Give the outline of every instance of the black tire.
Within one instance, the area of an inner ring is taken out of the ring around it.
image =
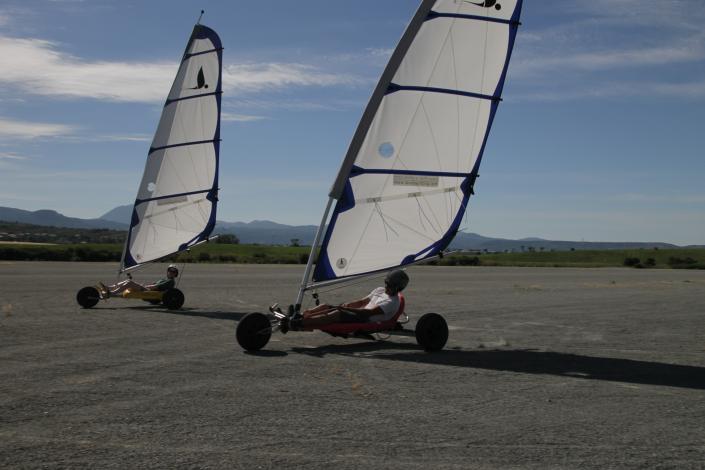
[[[173,288],[165,291],[163,295],[162,300],[163,305],[167,307],[167,309],[171,310],[175,310],[179,309],[183,306],[185,299],[184,295],[179,289]]]
[[[80,306],[87,309],[95,306],[99,302],[100,298],[99,292],[95,287],[89,286],[90,287],[85,287],[79,290],[76,296],[76,300]]]
[[[261,349],[267,344],[271,337],[272,332],[271,325],[269,318],[265,314],[254,312],[256,313],[250,313],[243,317],[238,324],[236,331],[236,337],[239,344],[242,348],[248,351],[256,351]]]
[[[440,315],[436,313],[426,313],[418,321],[416,325],[415,332],[417,343],[427,351],[437,351],[442,349],[446,344],[448,337],[448,327],[444,318]]]

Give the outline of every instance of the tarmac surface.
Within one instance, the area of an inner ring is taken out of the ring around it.
[[[236,323],[249,311],[264,311],[269,303],[292,303],[304,266],[218,265],[186,265],[180,287],[186,295],[184,310],[172,312],[134,300],[112,299],[86,311],[77,306],[74,293],[82,286],[115,279],[116,264],[0,262],[0,468],[339,468],[422,469],[705,468],[705,271],[614,269],[420,267],[410,268],[411,283],[405,293],[412,326],[422,312],[442,312],[452,331],[445,351],[425,354],[411,337],[394,337],[386,341],[343,340],[319,332],[276,334],[261,353],[244,353],[234,340]],[[321,295],[331,303],[362,297],[382,281],[376,279]],[[150,281],[164,273],[164,264],[141,271],[137,280]]]

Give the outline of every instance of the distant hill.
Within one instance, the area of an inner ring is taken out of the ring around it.
[[[317,227],[312,225],[296,226],[291,226],[264,220],[258,220],[247,223],[241,222],[231,222],[217,221],[215,231],[216,234],[223,233],[235,233],[242,243],[255,243],[275,245],[289,245],[292,239],[298,239],[301,245],[312,245]]]
[[[126,205],[122,206],[119,206],[109,211],[101,216],[100,219],[119,223],[129,226],[130,221],[132,213],[133,205]]]
[[[475,250],[495,252],[513,251],[517,252],[533,250],[538,251],[549,251],[592,250],[650,248],[679,248],[675,245],[661,242],[596,242],[574,241],[556,241],[537,238],[527,238],[516,240],[484,237],[473,233],[460,232],[451,243],[451,249],[468,250]]]
[[[678,248],[677,245],[659,242],[606,242],[560,241],[546,240],[534,237],[517,240],[486,237],[475,233],[459,232],[449,247],[455,250],[473,250],[494,252],[513,251],[517,252],[535,250],[551,251],[623,249],[646,248]],[[120,230],[128,230],[133,205],[117,206],[97,219],[83,219],[67,217],[53,210],[27,211],[0,206],[0,221],[16,222],[46,226],[89,229],[102,228]],[[300,245],[312,245],[317,227],[312,225],[292,226],[265,220],[257,220],[248,223],[217,221],[214,234],[234,233],[245,244],[257,243],[268,245],[289,245],[293,239],[297,239]],[[688,248],[701,248],[705,245],[693,245]]]
[[[0,220],[8,222],[14,222],[46,226],[89,229],[100,228],[123,230],[128,228],[127,224],[101,219],[84,219],[67,217],[53,210],[48,210],[28,211],[6,207],[0,207]]]

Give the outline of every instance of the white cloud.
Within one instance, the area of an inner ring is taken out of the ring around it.
[[[76,131],[76,127],[62,124],[44,123],[22,121],[0,118],[0,136],[4,139],[16,139],[20,140],[41,138],[66,136],[72,134]]]
[[[558,70],[573,69],[588,71],[592,71],[633,67],[666,65],[675,63],[699,61],[705,58],[705,43],[701,40],[679,46],[659,47],[651,48],[599,51],[579,53],[567,53],[550,57],[541,56],[520,58],[517,62],[512,64],[512,74],[520,77],[525,76],[537,75]]]
[[[27,160],[28,157],[16,154],[17,153],[9,152],[0,152],[0,160]]]
[[[268,119],[264,116],[248,115],[225,112],[221,112],[221,120],[225,122],[250,122],[263,120]]]
[[[0,76],[0,85],[11,88],[18,88],[26,93],[38,95],[79,98],[90,98],[120,102],[163,102],[177,69],[176,62],[157,61],[153,62],[88,61],[60,51],[56,43],[40,39],[21,39],[0,36],[0,55],[3,59],[3,70]],[[322,72],[310,65],[291,63],[251,63],[225,66],[223,72],[223,86],[226,93],[237,94],[295,86],[319,86],[352,85],[360,82],[353,77]],[[136,80],[137,69],[140,75]]]
[[[317,86],[350,85],[358,84],[359,80],[353,77],[319,72],[315,67],[302,64],[295,64],[266,63],[262,64],[242,64],[225,66],[223,73],[223,86],[237,93],[241,91],[255,91],[263,89],[280,88],[287,86]]]
[[[551,102],[573,100],[588,98],[610,98],[644,96],[654,96],[697,99],[705,98],[705,78],[701,81],[680,83],[626,81],[621,83],[602,81],[597,81],[579,88],[522,91],[518,90],[514,91],[512,99],[518,101],[540,101]]]

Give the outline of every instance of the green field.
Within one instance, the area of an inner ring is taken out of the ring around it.
[[[439,264],[473,264],[466,261],[477,257],[480,265],[487,266],[559,267],[608,267],[625,266],[625,260],[630,259],[633,267],[640,268],[682,268],[705,269],[705,249],[633,249],[629,250],[589,250],[538,252],[483,254],[475,257],[468,255],[449,255]]]
[[[210,243],[201,245],[190,251],[168,258],[172,262],[201,262],[276,264],[306,264],[310,247],[296,247]],[[0,242],[0,260],[70,261],[119,261],[122,254],[122,244],[60,244],[56,245],[40,244],[4,243]]]
[[[447,265],[459,265],[547,267],[618,267],[625,266],[625,260],[630,259],[630,266],[637,268],[672,268],[705,269],[705,249],[635,249],[631,250],[600,250],[506,253],[472,255],[466,254],[453,254],[430,262],[430,264]],[[201,245],[188,252],[169,258],[173,262],[268,264],[306,264],[310,247],[300,247],[209,243]],[[119,261],[121,257],[122,244],[38,244],[4,243],[0,242],[0,260],[69,261]]]

